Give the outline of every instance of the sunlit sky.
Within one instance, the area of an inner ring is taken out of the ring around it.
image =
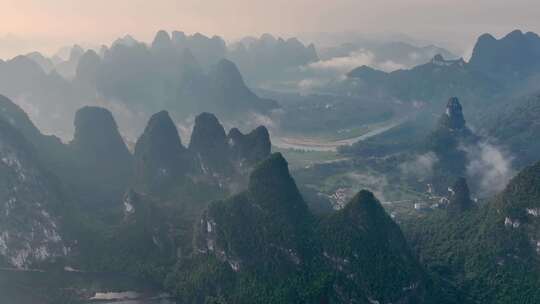
[[[158,29],[182,30],[188,33],[200,32],[209,35],[220,35],[229,40],[248,35],[259,35],[266,32],[289,37],[302,33],[356,31],[363,33],[398,32],[429,40],[450,42],[463,47],[473,42],[475,36],[488,31],[498,36],[515,28],[540,32],[540,0],[318,0],[122,0],[0,0],[0,57],[36,50],[50,53],[61,46],[75,43],[90,44],[109,43],[116,38],[129,33],[141,40],[149,41]]]

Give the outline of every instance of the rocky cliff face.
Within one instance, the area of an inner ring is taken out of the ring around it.
[[[467,182],[465,178],[459,178],[449,189],[449,195],[448,210],[452,212],[457,212],[457,213],[465,211],[474,207],[474,203],[471,198],[469,188]]]
[[[215,282],[221,288],[245,275],[250,276],[255,284],[254,292],[261,292],[261,288],[275,288],[266,284],[280,280],[288,280],[304,270],[311,261],[313,253],[308,245],[311,234],[310,217],[307,207],[288,171],[286,162],[280,154],[275,154],[259,165],[251,175],[248,190],[224,201],[211,204],[198,223],[195,238],[196,254],[203,259],[202,263],[209,258],[216,259],[225,265],[226,270],[239,275],[232,280]],[[295,302],[295,295],[288,299]],[[211,271],[203,275],[213,275]],[[235,294],[232,290],[228,294]],[[275,300],[270,296],[270,301]]]
[[[143,133],[136,143],[135,150],[136,182],[137,188],[142,190],[151,194],[157,194],[171,186],[171,183],[179,182],[183,178],[198,171],[194,156],[182,145],[176,126],[166,111],[162,111],[153,115],[150,119]]]
[[[96,161],[105,162],[112,164],[121,165],[118,163],[129,162],[131,159],[131,155],[126,146],[119,132],[118,127],[110,111],[104,108],[87,106],[80,109],[76,113],[74,122],[75,128],[74,137],[70,145],[81,153],[85,154],[90,158],[95,158]]]
[[[216,116],[210,113],[202,113],[196,117],[190,142],[189,149],[197,158],[200,163],[202,169],[205,174],[214,175],[225,175],[232,170],[229,160],[230,159],[225,130],[216,117]]]
[[[467,174],[466,166],[468,162],[467,155],[463,147],[472,146],[476,145],[478,141],[478,137],[467,127],[462,108],[462,107],[457,97],[451,97],[448,102],[445,111],[440,118],[437,127],[427,138],[425,142],[425,152],[434,152],[438,160],[434,168],[434,173],[433,182],[436,192],[444,195],[448,187],[452,185],[456,179]]]
[[[279,301],[299,303],[327,302],[331,299],[332,303],[428,303],[428,278],[411,253],[399,227],[394,223],[371,193],[362,191],[342,210],[329,216],[318,223],[314,220],[288,171],[287,163],[280,154],[275,154],[258,165],[251,175],[248,190],[233,197],[210,205],[197,225],[195,237],[196,254],[193,260],[187,259],[180,263],[180,269],[187,267],[198,274],[197,279],[203,278],[212,282],[206,287],[191,285],[190,273],[179,273],[178,289],[189,291],[181,295],[185,301],[194,300],[185,295],[210,294],[228,299],[242,299],[248,295],[238,292],[243,280],[251,282],[248,294],[255,303]]]
[[[132,179],[133,165],[133,158],[122,138],[111,112],[104,108],[87,106],[78,110],[74,119],[75,131],[74,137],[69,145],[71,157],[71,163],[66,166],[67,160],[63,161],[66,169],[58,173],[66,182],[88,193],[84,195],[93,195],[95,191],[114,192],[118,199]]]
[[[269,156],[271,149],[270,137],[266,128],[261,126],[247,134],[243,134],[236,128],[231,129],[227,136],[224,129],[214,114],[206,113],[202,113],[196,117],[189,147],[189,151],[195,156],[204,176],[212,178],[224,187],[228,186],[233,192],[245,188],[249,174],[255,165]]]
[[[428,282],[427,277],[413,256],[399,227],[393,221],[373,194],[367,191],[361,191],[341,210],[331,215],[320,224],[319,230],[323,240],[323,255],[332,268],[336,271],[337,278],[332,287],[340,303],[350,303],[362,298],[367,303],[420,303],[425,302]]]
[[[4,202],[0,204],[0,255],[8,265],[19,268],[26,268],[38,263],[68,254],[69,250],[64,241],[60,229],[60,224],[56,212],[61,206],[61,199],[53,178],[44,170],[38,161],[33,147],[24,137],[7,122],[0,120],[0,201]]]
[[[261,126],[247,134],[243,134],[236,128],[231,129],[227,137],[232,157],[242,167],[250,167],[265,159],[270,155],[271,147],[270,136],[266,127]]]
[[[466,129],[464,116],[462,107],[457,97],[452,97],[448,101],[444,115],[442,115],[439,123],[441,128],[446,128],[451,131],[460,131]]]

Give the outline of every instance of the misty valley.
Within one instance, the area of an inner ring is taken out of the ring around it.
[[[323,304],[510,303],[540,303],[540,35],[514,30],[503,35],[485,34],[476,37],[471,55],[462,59],[455,49],[402,36],[377,37],[319,34],[319,39],[283,38],[268,34],[230,41],[218,36],[159,30],[149,43],[126,35],[100,46],[71,45],[52,55],[41,52],[25,52],[0,61],[0,304],[162,304],[319,303]]]

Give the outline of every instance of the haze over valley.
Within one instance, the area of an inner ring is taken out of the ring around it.
[[[108,303],[174,304],[299,303],[419,304],[540,303],[540,33],[536,1],[408,1],[271,1],[123,1],[0,1],[2,24],[0,35],[0,304]]]

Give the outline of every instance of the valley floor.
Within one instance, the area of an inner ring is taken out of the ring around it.
[[[330,152],[336,152],[338,147],[354,144],[359,141],[362,141],[377,135],[381,134],[402,124],[408,120],[408,118],[400,118],[402,119],[388,121],[371,125],[364,126],[356,130],[343,130],[343,132],[336,135],[335,138],[312,138],[304,137],[282,136],[272,136],[272,144],[282,149],[291,149],[307,151]],[[350,135],[352,133],[358,133],[361,135],[354,135],[351,137],[344,136],[341,134]]]
[[[18,304],[53,303],[64,303],[85,304],[94,303],[107,304],[111,303],[122,304],[175,304],[168,295],[159,291],[153,284],[123,274],[113,273],[89,273],[69,271],[44,271],[12,269],[0,269],[0,303]]]

